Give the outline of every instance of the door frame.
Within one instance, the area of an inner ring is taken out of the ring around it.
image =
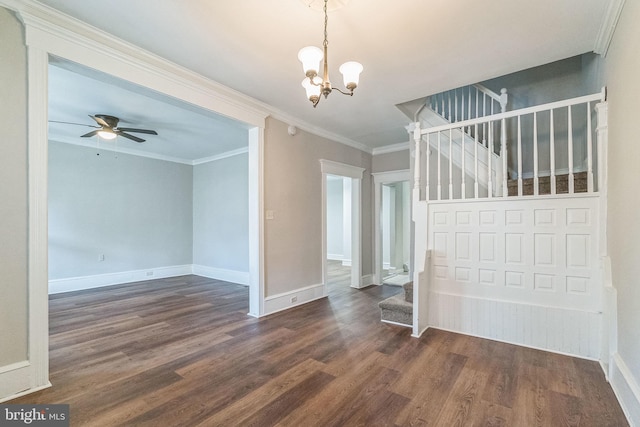
[[[382,201],[382,185],[387,184],[406,181],[410,183],[411,176],[409,168],[405,170],[397,170],[384,172],[372,173],[374,180],[374,269],[374,283],[378,285],[382,285],[383,258],[382,253],[382,233],[383,233],[381,221]]]
[[[327,281],[327,187],[327,176],[332,175],[351,179],[351,275],[350,286],[358,289],[369,284],[363,285],[362,276],[362,244],[361,240],[362,208],[361,194],[363,174],[366,169],[325,159],[320,159],[322,178],[322,273],[323,295],[328,296]]]
[[[245,123],[251,127],[249,133],[250,189],[253,198],[249,202],[250,310],[249,315],[259,317],[264,314],[264,278],[263,159],[265,121],[269,113],[263,105],[248,97],[85,24],[43,7],[17,3],[16,7],[10,7],[24,24],[28,66],[27,74],[28,84],[28,183],[29,187],[28,278],[28,360],[0,373],[0,379],[7,378],[15,387],[14,393],[25,394],[50,386],[49,377],[48,262],[48,70],[50,57],[56,57],[79,64]]]

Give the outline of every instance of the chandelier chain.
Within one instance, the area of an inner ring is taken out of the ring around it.
[[[327,6],[328,0],[324,0],[324,13],[325,17],[324,24],[324,37],[323,46],[328,46],[328,34],[327,30],[328,20]]]

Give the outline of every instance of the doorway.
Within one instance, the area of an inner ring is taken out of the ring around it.
[[[374,223],[375,231],[374,235],[375,247],[375,283],[379,285],[384,284],[401,286],[410,280],[411,270],[411,194],[409,182],[409,170],[401,170],[381,173],[374,173],[374,202],[375,206]]]
[[[337,280],[345,285],[354,288],[362,287],[361,233],[361,188],[364,169],[353,166],[327,160],[321,159],[322,183],[322,223],[323,243],[322,260],[324,295],[328,295],[328,284]]]

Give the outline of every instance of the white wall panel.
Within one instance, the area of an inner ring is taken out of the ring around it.
[[[453,203],[429,202],[428,247],[433,251],[430,287],[429,318],[431,326],[589,358],[598,357],[601,314],[601,289],[598,258],[598,197],[544,198],[470,201]]]

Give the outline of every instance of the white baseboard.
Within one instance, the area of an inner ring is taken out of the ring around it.
[[[225,281],[248,286],[250,281],[249,272],[245,272],[241,271],[224,269],[194,264],[193,267],[193,274],[213,279]]]
[[[0,403],[2,403],[36,391],[50,387],[51,383],[47,382],[47,384],[37,387],[33,387],[31,380],[33,367],[29,361],[23,361],[0,367]]]
[[[637,381],[633,376],[627,365],[617,352],[611,359],[610,365],[612,366],[611,373],[610,383],[628,421],[631,427],[640,427],[640,386]]]
[[[412,325],[409,325],[402,323],[392,321],[381,319],[381,322],[398,326],[408,328],[412,328]]]
[[[271,296],[265,298],[264,303],[264,316],[271,314],[313,301],[318,299],[326,297],[324,284],[317,284],[301,288],[287,292]]]
[[[375,275],[372,274],[361,276],[360,285],[361,288],[369,286],[377,283],[375,279]]]
[[[342,266],[348,266],[348,267],[352,266],[352,260],[350,259],[343,259],[342,262]]]
[[[49,280],[49,294],[53,294],[101,287],[147,280],[172,277],[193,274],[193,269],[192,265],[173,266],[159,267],[146,269],[86,276]]]
[[[327,254],[327,260],[342,261],[343,261],[344,257],[342,254]]]

